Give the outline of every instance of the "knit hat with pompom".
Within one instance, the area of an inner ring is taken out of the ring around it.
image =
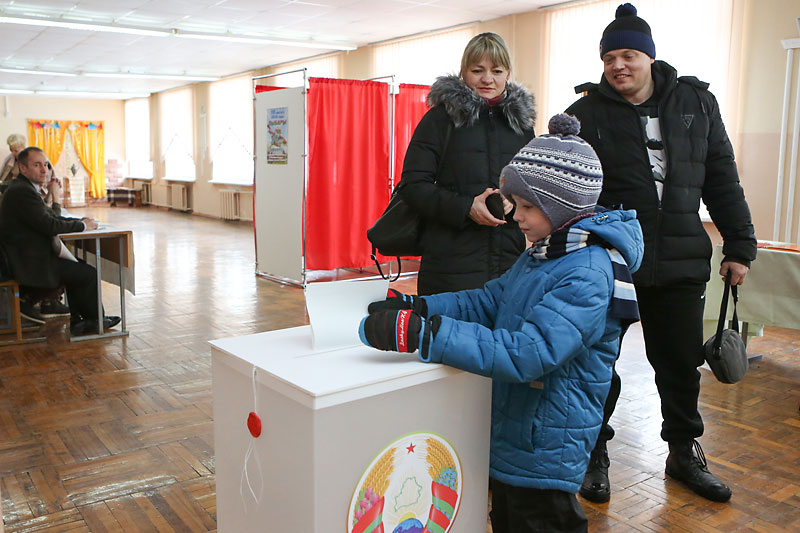
[[[513,194],[526,200],[543,211],[552,225],[553,230],[559,229],[577,216],[594,211],[602,186],[603,173],[599,159],[592,147],[577,135],[580,130],[580,123],[577,118],[566,114],[558,114],[551,118],[548,127],[550,133],[534,138],[516,154],[501,173],[500,184],[501,193],[508,198]]]
[[[631,49],[640,51],[655,59],[656,55],[655,45],[652,36],[650,27],[645,20],[637,16],[637,9],[630,2],[618,6],[615,15],[615,19],[604,29],[600,44],[600,59],[608,52],[619,49]]]

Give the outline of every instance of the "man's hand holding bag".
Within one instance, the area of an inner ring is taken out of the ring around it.
[[[726,278],[717,330],[716,334],[709,338],[704,345],[705,358],[717,379],[722,383],[731,384],[736,383],[742,379],[748,370],[748,362],[745,345],[739,333],[739,325],[736,307],[738,300],[737,287],[731,285],[730,272]],[[733,314],[732,321],[733,329],[724,328],[725,317],[727,312],[729,293],[733,294]]]

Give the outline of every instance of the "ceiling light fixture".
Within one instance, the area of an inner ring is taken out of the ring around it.
[[[9,68],[1,67],[0,72],[10,73],[15,74],[28,74],[48,76],[57,76],[74,77],[78,75],[74,73],[52,71],[48,71],[29,69],[21,69]]]
[[[54,91],[38,90],[33,93],[40,96],[64,97],[85,98],[118,99],[126,100],[133,98],[140,98],[149,97],[151,93],[128,93],[106,92],[74,91]]]
[[[346,51],[355,50],[356,46],[350,43],[321,42],[310,40],[303,40],[279,39],[246,35],[185,32],[178,29],[158,30],[111,24],[100,24],[22,16],[0,16],[0,23],[18,24],[72,29],[77,30],[119,33],[161,37],[172,36],[183,38],[229,42],[260,45],[272,45]]]
[[[4,23],[51,27],[79,30],[118,33],[140,35],[164,37],[168,36],[172,33],[167,30],[155,30],[125,26],[96,24],[39,18],[14,16],[15,17],[4,16],[0,16],[0,23]]]
[[[285,46],[347,51],[356,49],[356,46],[348,43],[342,43],[320,42],[308,40],[288,40],[251,36],[228,34],[186,33],[175,29],[172,34],[177,37],[184,38],[219,41],[261,45],[274,45]]]
[[[220,79],[219,77],[209,76],[198,76],[175,74],[177,75],[156,74],[134,73],[113,73],[91,72],[82,72],[83,76],[101,78],[139,79],[151,79],[174,80],[199,81],[216,81]]]

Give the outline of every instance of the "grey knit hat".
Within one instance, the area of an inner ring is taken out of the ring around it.
[[[594,211],[601,190],[603,174],[599,159],[590,145],[576,135],[580,130],[580,123],[574,116],[559,114],[552,117],[548,126],[550,133],[534,138],[518,152],[501,173],[500,184],[501,193],[508,198],[513,194],[525,199],[542,210],[549,220],[555,231],[577,216]]]

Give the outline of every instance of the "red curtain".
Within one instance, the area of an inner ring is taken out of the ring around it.
[[[395,96],[395,139],[394,184],[398,184],[401,178],[404,159],[409,142],[418,123],[428,109],[426,102],[430,87],[426,85],[399,84],[399,92]],[[377,253],[380,263],[394,260],[394,257],[387,257]],[[407,259],[419,259],[416,257],[410,257]],[[388,204],[388,194],[386,201]]]
[[[256,93],[268,92],[272,91],[285,89],[285,87],[270,86],[262,85],[256,85],[255,90]]]
[[[430,87],[426,85],[400,84],[398,93],[395,97],[395,157],[394,166],[395,170],[394,177],[395,184],[399,183],[402,173],[403,163],[407,148],[417,124],[428,109],[426,102]]]
[[[371,248],[365,232],[382,213],[388,201],[388,184],[390,171],[388,85],[382,82],[310,78],[307,103],[308,139],[309,145],[305,259],[308,270],[324,270],[365,267],[373,264],[370,258]]]

